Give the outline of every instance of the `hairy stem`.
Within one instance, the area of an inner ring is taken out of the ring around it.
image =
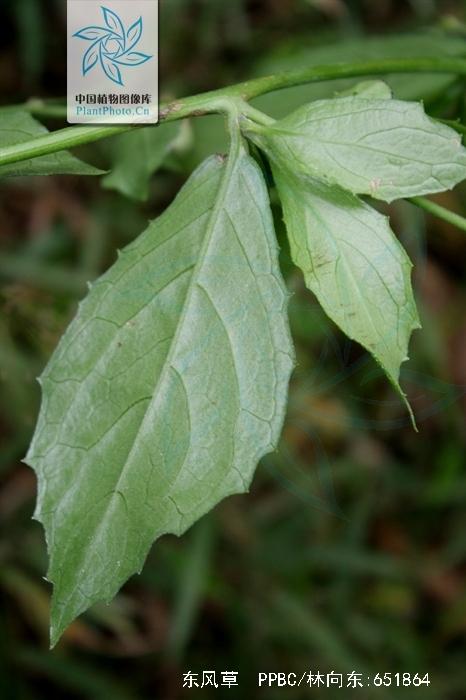
[[[466,77],[466,59],[450,57],[432,58],[422,58],[384,59],[346,63],[341,63],[307,67],[293,71],[280,73],[243,82],[224,88],[177,100],[167,104],[162,104],[160,110],[160,122],[171,121],[223,111],[226,99],[247,101],[259,96],[273,91],[303,84],[345,78],[398,73],[451,73]],[[79,126],[66,128],[26,142],[0,149],[0,165],[21,161],[102,139],[127,131],[136,127],[124,125],[120,126]],[[33,109],[34,101],[28,108],[39,116],[40,108]],[[57,116],[57,106],[53,105],[53,112],[48,116]],[[41,116],[47,116],[43,107]]]
[[[408,201],[425,211],[444,220],[450,224],[453,225],[466,233],[466,218],[445,208],[438,204],[424,197],[413,197],[408,199]]]

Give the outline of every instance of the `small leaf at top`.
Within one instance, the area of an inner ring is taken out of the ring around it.
[[[67,150],[58,152],[15,163],[0,166],[0,177],[66,174],[77,175],[98,175],[104,172],[91,165],[85,163],[74,156]],[[0,108],[0,147],[12,146],[48,133],[47,129],[27,112],[20,108],[7,108]]]
[[[278,266],[278,254],[265,183],[257,164],[237,145],[227,159],[210,158],[192,176],[168,210],[122,253],[118,261],[91,289],[42,376],[43,399],[40,416],[27,461],[38,472],[39,488],[36,516],[45,526],[50,556],[49,579],[54,585],[51,619],[52,646],[74,618],[98,600],[110,600],[130,575],[141,570],[152,542],[164,533],[180,534],[224,497],[248,490],[258,459],[276,446],[284,416],[288,382],[294,359],[286,315],[287,296]]]
[[[349,88],[336,93],[336,98],[347,97],[354,97],[378,99],[392,99],[392,90],[388,84],[381,80],[367,80],[358,83]]]
[[[273,166],[274,175],[283,209],[293,260],[303,271],[307,287],[315,294],[326,313],[350,338],[358,342],[371,353],[384,370],[395,388],[406,401],[399,384],[400,364],[407,359],[408,345],[412,331],[420,326],[411,286],[411,262],[391,230],[387,219],[357,197],[337,187],[300,178]]]
[[[466,177],[466,150],[461,144],[461,137],[450,128],[428,117],[420,104],[384,99],[370,99],[358,96],[317,101],[302,107],[287,117],[268,126],[251,125],[248,134],[256,144],[263,148],[278,165],[282,164],[303,176],[309,176],[331,184],[337,184],[353,193],[364,194],[390,202],[394,199],[437,192],[451,188]]]

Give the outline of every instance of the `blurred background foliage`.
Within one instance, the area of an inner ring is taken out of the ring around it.
[[[113,263],[116,249],[129,242],[167,206],[191,170],[207,153],[226,149],[221,118],[211,117],[150,130],[128,142],[122,137],[81,149],[80,157],[113,173],[102,178],[57,177],[2,180],[0,201],[0,698],[174,699],[199,693],[204,697],[309,697],[309,689],[257,689],[258,671],[416,672],[431,674],[431,686],[418,689],[321,690],[322,697],[399,698],[460,699],[466,697],[466,479],[465,468],[466,306],[464,233],[401,202],[388,208],[394,227],[415,263],[415,287],[424,329],[415,333],[403,376],[421,431],[414,434],[402,405],[370,359],[330,324],[290,263],[279,210],[273,203],[285,276],[293,295],[290,311],[299,364],[292,381],[288,416],[279,450],[262,461],[250,494],[226,500],[182,538],[164,537],[154,546],[141,576],[132,578],[110,606],[96,606],[73,625],[53,654],[47,650],[49,586],[45,581],[46,551],[41,527],[31,519],[36,489],[34,474],[22,463],[38,411],[39,389],[36,380],[91,280]],[[370,56],[466,54],[466,2],[422,0],[161,0],[160,65],[162,99],[189,94],[284,68]],[[32,97],[63,99],[66,88],[65,0],[4,0],[0,8],[0,93],[2,105],[20,103]],[[423,99],[431,115],[466,120],[465,81],[442,75],[389,77],[396,98]],[[256,103],[275,117],[308,100],[328,96],[348,85],[348,81],[295,88],[261,98]],[[240,687],[183,691],[183,671],[238,670]],[[443,205],[466,214],[465,186],[435,198]],[[49,129],[64,125],[60,120],[47,121]]]

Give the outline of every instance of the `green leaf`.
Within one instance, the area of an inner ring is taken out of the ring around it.
[[[6,177],[66,174],[75,175],[100,175],[102,171],[80,160],[67,151],[60,152],[46,155],[16,163],[0,166],[0,177]],[[46,134],[49,131],[22,108],[0,108],[0,147],[12,146]]]
[[[428,117],[420,104],[391,100],[368,99],[361,97],[345,97],[336,99],[317,101],[302,107],[287,117],[268,126],[250,125],[249,136],[279,164],[284,164],[295,172],[337,185],[357,194],[365,194],[390,202],[394,199],[437,192],[451,188],[466,177],[466,149],[462,146],[460,134]]]
[[[92,288],[42,376],[43,400],[37,428],[27,459],[40,478],[36,516],[45,526],[51,561],[48,578],[54,584],[51,629],[52,646],[70,622],[97,600],[110,600],[130,575],[140,570],[153,540],[165,533],[180,534],[227,495],[247,491],[258,460],[276,445],[282,425],[293,355],[286,312],[287,296],[278,266],[278,254],[266,189],[260,170],[237,140],[227,160],[219,156],[208,159],[192,176],[168,210],[123,252],[116,263]]]
[[[411,263],[404,250],[392,232],[387,219],[357,197],[335,186],[331,187],[318,181],[305,181],[275,167],[274,174],[283,209],[293,260],[302,269],[308,288],[313,291],[328,316],[350,337],[367,349],[381,366],[400,395],[406,400],[399,384],[400,364],[407,359],[408,345],[412,330],[420,327],[410,281]]]
[[[357,83],[351,87],[336,93],[335,97],[357,97],[377,99],[392,99],[392,91],[389,85],[383,81],[379,80],[368,80]]]
[[[180,123],[170,122],[161,126],[136,129],[115,138],[113,144],[113,151],[112,155],[113,167],[111,172],[102,179],[104,188],[116,190],[134,200],[145,201],[149,195],[149,184],[152,176],[162,164],[176,142],[180,132]]]

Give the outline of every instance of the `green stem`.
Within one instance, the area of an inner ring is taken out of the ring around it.
[[[88,126],[72,126],[17,144],[0,149],[0,165],[10,164],[75,147],[84,144],[92,142],[128,131],[129,127],[125,125],[121,126],[100,126],[96,127]]]
[[[386,59],[349,63],[341,63],[307,67],[293,71],[280,73],[270,76],[254,79],[225,88],[185,98],[161,105],[160,114],[160,121],[170,121],[222,111],[219,105],[227,99],[235,99],[245,101],[276,90],[314,82],[372,75],[381,75],[397,73],[450,73],[466,76],[466,59],[451,57],[425,58]],[[15,145],[0,149],[0,165],[21,161],[109,137],[129,130],[135,127],[125,126],[81,126],[62,129],[45,136]],[[25,105],[33,113],[47,117],[46,110]],[[57,106],[55,105],[48,116],[57,116]]]
[[[449,210],[434,202],[424,197],[413,197],[408,199],[409,202],[429,213],[442,219],[463,231],[466,232],[466,218]]]

